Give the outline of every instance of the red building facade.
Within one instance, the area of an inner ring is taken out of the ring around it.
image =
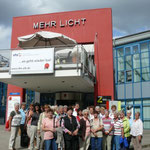
[[[113,56],[112,33],[112,13],[110,7],[105,9],[100,9],[88,10],[78,11],[66,12],[47,14],[29,16],[19,17],[14,17],[13,20],[12,31],[11,44],[11,48],[17,48],[18,44],[18,37],[34,33],[40,31],[50,31],[54,32],[61,33],[71,38],[76,40],[78,44],[95,44],[95,48],[94,53],[96,68],[96,84],[94,90],[95,100],[99,96],[111,96],[111,99],[114,99],[114,88],[113,65]],[[12,85],[8,85],[7,98],[11,92],[16,92],[20,93],[22,101],[24,101],[24,91],[22,88]]]

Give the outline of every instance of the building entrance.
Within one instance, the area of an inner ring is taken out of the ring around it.
[[[87,106],[94,105],[94,93],[86,93],[70,92],[61,92],[57,93],[41,93],[40,96],[40,104],[42,105],[46,104],[53,105],[64,105],[71,106],[75,104],[76,102],[79,103],[80,107],[82,108],[86,108]]]
[[[62,105],[65,106],[63,105],[71,106],[73,105],[78,101],[74,100],[58,100],[57,103],[57,105]]]

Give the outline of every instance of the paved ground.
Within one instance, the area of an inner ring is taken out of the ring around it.
[[[8,150],[8,146],[10,133],[11,132],[5,131],[4,126],[0,125],[0,150]],[[146,150],[150,150],[150,130],[144,130],[144,134],[142,143],[143,147],[142,145],[143,148],[141,149]],[[18,135],[17,139],[16,148],[18,150],[28,150],[26,149],[20,148],[19,143],[20,139],[19,141],[20,137]]]

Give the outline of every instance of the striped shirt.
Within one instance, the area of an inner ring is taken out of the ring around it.
[[[108,132],[111,127],[113,127],[113,121],[110,117],[108,118],[104,117],[106,118],[101,119],[103,120],[104,130],[104,132]],[[109,134],[109,135],[113,135],[113,134],[112,130]]]
[[[121,129],[123,128],[123,124],[122,120],[117,120],[119,119],[115,120],[114,121],[114,135],[121,135]]]

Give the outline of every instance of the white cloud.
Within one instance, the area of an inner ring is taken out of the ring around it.
[[[114,37],[123,36],[143,31],[150,29],[149,14],[150,10],[149,8],[150,4],[150,0],[96,0],[78,0],[74,1],[70,0],[17,0],[9,1],[11,0],[7,0],[3,1],[0,1],[0,33],[2,34],[0,38],[0,48],[3,47],[7,48],[10,47],[11,27],[12,21],[12,17],[30,15],[48,13],[60,12],[65,11],[82,10],[86,9],[105,8],[112,8],[113,28],[114,33]]]

